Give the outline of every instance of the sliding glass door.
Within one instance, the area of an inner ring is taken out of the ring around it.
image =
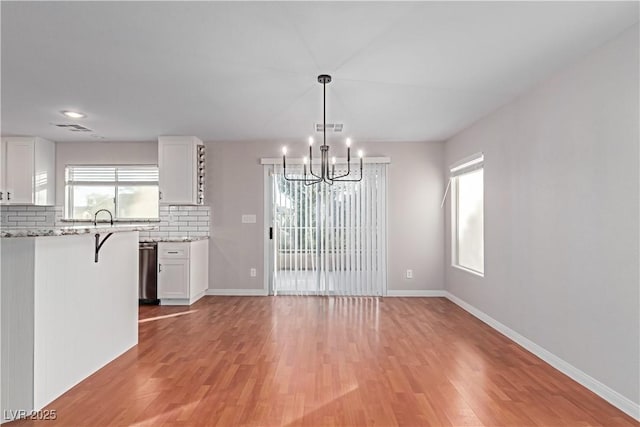
[[[386,294],[386,164],[368,164],[365,168],[363,180],[358,183],[337,183],[333,185],[319,184],[307,186],[302,182],[291,182],[284,179],[281,168],[276,167],[270,174],[271,243],[271,289],[274,294],[313,295],[378,296]],[[287,167],[287,172],[293,175],[302,171]]]

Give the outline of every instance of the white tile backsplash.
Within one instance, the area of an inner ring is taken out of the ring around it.
[[[158,226],[160,230],[148,231],[140,231],[140,238],[185,237],[206,237],[210,235],[210,206],[160,206],[160,222],[151,223]],[[64,212],[62,206],[52,206],[0,205],[0,227],[45,227],[66,226],[73,225],[68,222],[62,222]]]
[[[0,227],[55,227],[58,215],[58,211],[62,212],[62,207],[52,206],[39,206],[17,205],[2,205],[0,208]]]
[[[160,214],[159,231],[140,232],[140,238],[146,238],[186,237],[208,237],[210,234],[210,206],[160,206]]]

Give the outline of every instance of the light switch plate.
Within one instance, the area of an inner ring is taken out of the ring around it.
[[[256,277],[257,273],[256,269],[255,268],[251,268],[250,271],[250,277]]]
[[[256,223],[256,215],[254,214],[243,214],[242,217],[242,223]]]
[[[413,279],[413,270],[409,269],[407,270],[406,271],[406,278],[409,279]]]

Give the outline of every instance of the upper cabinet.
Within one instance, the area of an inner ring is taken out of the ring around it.
[[[160,203],[165,204],[194,205],[200,205],[204,204],[205,147],[202,141],[196,137],[190,136],[160,136],[158,143],[159,152],[158,156],[159,166]]]
[[[0,159],[0,204],[55,205],[55,144],[50,141],[36,137],[4,137],[2,141]]]

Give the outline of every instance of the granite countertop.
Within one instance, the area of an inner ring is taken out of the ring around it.
[[[162,237],[150,238],[146,237],[138,239],[142,243],[166,242],[189,242],[209,239],[209,236],[199,236],[189,237],[185,236],[183,237]]]
[[[157,225],[101,225],[96,226],[90,225],[85,225],[58,227],[3,227],[0,231],[0,238],[30,237],[53,236],[65,236],[72,235],[112,233],[138,231],[149,231],[158,229]]]

